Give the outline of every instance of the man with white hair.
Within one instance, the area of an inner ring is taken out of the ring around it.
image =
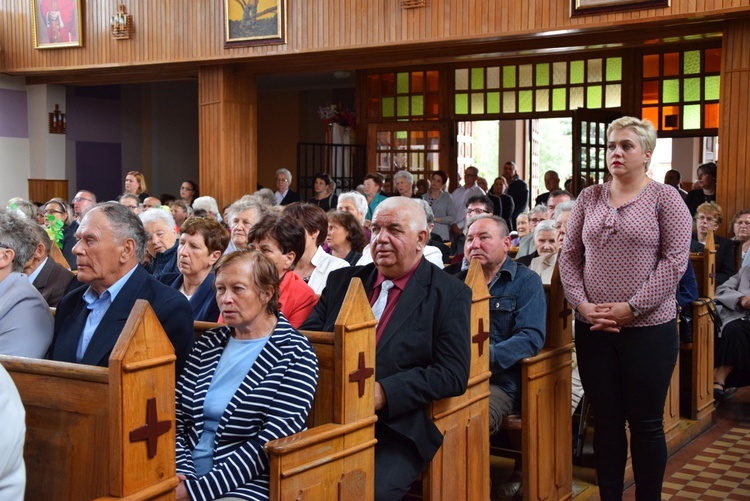
[[[292,180],[292,174],[288,169],[282,168],[275,171],[275,182],[277,189],[275,193],[276,201],[277,205],[281,205],[284,206],[292,203],[301,201],[301,198],[299,194],[291,190],[290,187]]]
[[[209,196],[202,196],[195,199],[192,205],[193,211],[200,210],[204,210],[210,218],[221,221],[218,205],[216,201],[213,197]]]
[[[534,254],[528,261],[539,255],[536,252],[533,235],[536,225],[540,222],[547,219],[547,211],[546,206],[542,205],[533,208],[529,213],[529,234],[520,239],[518,251],[515,257],[517,261],[521,258]]]
[[[146,249],[152,258],[144,267],[157,279],[164,275],[175,273],[180,273],[177,263],[178,236],[175,227],[175,222],[170,213],[160,209],[154,209],[142,212],[140,218],[150,239]]]

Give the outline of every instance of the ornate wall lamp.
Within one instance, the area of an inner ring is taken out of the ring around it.
[[[127,14],[126,9],[124,5],[120,5],[117,13],[110,18],[110,29],[112,38],[120,40],[127,39],[131,39],[135,30],[134,29],[133,19],[131,14]]]
[[[66,114],[59,111],[59,104],[55,104],[55,108],[53,112],[48,112],[48,121],[49,133],[58,134],[65,134],[67,125]]]

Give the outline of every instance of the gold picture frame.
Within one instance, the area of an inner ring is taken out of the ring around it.
[[[571,17],[590,15],[620,11],[669,7],[670,5],[670,0],[571,0]]]
[[[225,28],[225,47],[232,47],[262,44],[285,44],[286,30],[286,0],[224,0]]]
[[[32,10],[34,45],[35,49],[46,49],[76,47],[82,47],[83,31],[83,26],[81,22],[81,0],[31,0]]]

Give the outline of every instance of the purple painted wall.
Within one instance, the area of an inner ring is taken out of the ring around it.
[[[0,137],[29,138],[28,125],[27,96],[25,91],[12,90],[6,89],[0,89]]]

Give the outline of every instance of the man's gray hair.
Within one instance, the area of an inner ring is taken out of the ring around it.
[[[145,211],[140,214],[140,219],[144,226],[149,223],[160,221],[166,224],[170,228],[174,228],[176,224],[172,215],[164,210],[160,209],[150,209],[152,210]]]
[[[540,232],[549,231],[556,233],[558,231],[555,227],[555,222],[552,220],[546,220],[539,222],[536,226],[534,230],[534,239],[536,239]]]
[[[292,179],[292,175],[290,171],[285,168],[281,168],[276,170],[275,174],[275,178],[280,174],[284,174],[289,184],[290,183],[291,185]]]
[[[404,178],[411,185],[413,185],[413,176],[409,171],[405,170],[400,170],[394,174],[393,178],[392,179],[394,184],[394,186],[396,181],[400,178]]]
[[[37,239],[37,244],[41,243],[44,247],[46,256],[48,255],[51,249],[51,240],[46,230],[43,226],[36,224],[31,224]]]
[[[568,212],[572,211],[572,210],[575,205],[575,199],[570,201],[562,202],[555,207],[554,218],[555,222],[563,212]]]
[[[528,212],[529,216],[530,217],[535,214],[543,214],[546,218],[547,212],[547,206],[543,204],[539,204],[534,207]]]
[[[505,220],[498,216],[493,215],[489,214],[480,214],[480,215],[472,217],[467,221],[464,231],[464,235],[468,235],[469,229],[474,223],[480,220],[485,219],[491,219],[498,227],[500,231],[501,238],[505,238],[509,236],[510,232],[507,224]]]
[[[33,255],[37,244],[37,238],[32,225],[35,224],[25,218],[25,216],[12,209],[3,209],[0,213],[0,247],[12,249],[15,253],[12,265],[12,270],[19,273],[23,271],[25,265]]]
[[[82,222],[86,221],[94,212],[99,211],[109,220],[112,230],[114,239],[119,242],[123,242],[128,239],[133,239],[135,243],[135,254],[138,262],[143,261],[146,249],[146,245],[150,238],[138,216],[126,206],[116,202],[104,202],[96,205],[87,213]],[[153,209],[146,212],[164,212],[159,209]]]
[[[209,196],[202,196],[195,199],[192,204],[193,211],[200,209],[215,215],[219,215],[219,210],[218,205],[216,201],[213,197]]]
[[[367,213],[368,207],[367,201],[364,195],[363,195],[357,191],[353,191],[349,192],[343,193],[338,197],[338,202],[340,203],[345,200],[349,199],[353,201],[358,213],[360,214],[360,223],[363,221]]]

